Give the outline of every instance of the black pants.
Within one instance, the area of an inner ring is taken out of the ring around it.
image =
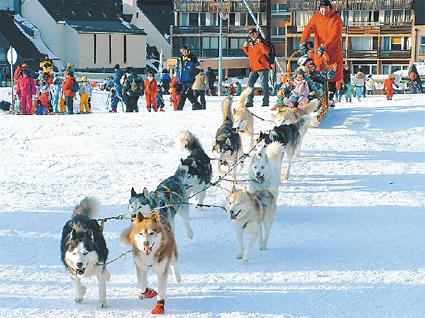
[[[74,97],[68,96],[66,96],[65,101],[66,106],[68,110],[69,115],[70,114],[73,114],[73,101]]]
[[[201,109],[206,109],[206,108],[205,91],[201,90],[194,90],[193,92],[195,97],[198,98],[198,96],[200,101],[201,107]]]
[[[139,110],[137,103],[138,102],[139,96],[127,96],[126,101],[127,101],[126,106],[126,112],[138,112]]]
[[[183,84],[183,89],[180,95],[180,100],[177,106],[177,110],[183,110],[183,108],[187,98],[192,104],[192,110],[197,110],[202,108],[201,104],[198,102],[196,97],[194,96],[192,88],[191,89],[192,84],[189,85]]]
[[[336,82],[330,82],[328,83],[329,93],[329,101],[333,101],[334,95],[337,89],[336,88]]]

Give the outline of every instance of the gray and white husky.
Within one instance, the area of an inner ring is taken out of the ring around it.
[[[129,212],[133,215],[137,215],[138,211],[145,217],[150,217],[156,208],[161,216],[161,217],[165,217],[171,225],[174,233],[175,225],[175,215],[179,214],[183,220],[186,228],[187,235],[191,240],[193,237],[193,231],[189,222],[189,206],[187,203],[189,195],[186,184],[187,181],[188,167],[180,165],[174,175],[162,181],[157,187],[155,191],[150,192],[144,187],[143,192],[138,194],[132,187],[131,192],[131,196],[129,200]]]
[[[187,189],[190,195],[196,194],[197,204],[202,205],[206,196],[206,187],[210,184],[212,176],[212,169],[210,159],[204,150],[198,138],[189,131],[184,131],[179,135],[181,151],[187,152],[188,156],[184,159],[181,159],[181,163],[180,166],[187,167],[187,172],[188,170],[186,181]]]
[[[279,192],[279,187],[281,183],[281,169],[283,158],[283,148],[281,144],[277,142],[273,142],[269,145],[265,145],[263,141],[260,145],[260,148],[259,152],[254,154],[251,161],[249,169],[249,191],[254,192],[260,190],[269,190],[277,200]]]
[[[252,192],[247,191],[246,189],[238,190],[233,186],[227,198],[230,216],[234,223],[236,234],[239,244],[239,251],[237,255],[237,259],[242,259],[244,264],[249,261],[255,241],[258,240],[260,250],[265,250],[267,247],[272,227],[275,217],[277,208],[275,198],[271,192],[267,190],[263,190]],[[248,233],[249,237],[248,247],[244,247],[244,240],[243,236],[245,231]]]
[[[81,280],[93,276],[97,276],[99,287],[99,300],[98,305],[101,309],[107,306],[106,299],[106,282],[109,281],[110,275],[105,265],[108,255],[108,251],[102,230],[95,219],[95,215],[97,208],[97,201],[91,198],[84,198],[74,209],[71,220],[68,221],[63,228],[61,243],[61,258],[74,283],[75,291],[74,300],[78,303],[82,302],[87,289],[82,284]]]
[[[261,132],[258,141],[264,140],[265,144],[269,144],[275,141],[279,142],[285,149],[285,153],[287,157],[288,165],[284,175],[284,180],[288,180],[289,174],[293,159],[296,154],[299,155],[302,140],[306,132],[312,121],[312,116],[303,116],[298,121],[293,124],[283,124],[279,126],[275,126],[273,129],[267,132]]]
[[[218,170],[219,174],[223,174],[222,166],[226,166],[230,169],[232,166],[236,165],[237,160],[243,156],[243,150],[240,136],[236,130],[233,126],[232,101],[231,97],[226,97],[222,103],[223,123],[217,131],[213,148],[213,152],[215,152],[218,156]],[[236,182],[237,167],[235,166],[233,170],[233,178]],[[242,163],[239,164],[243,167]]]

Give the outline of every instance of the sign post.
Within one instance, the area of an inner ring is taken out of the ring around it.
[[[7,52],[7,59],[10,65],[11,71],[11,81],[12,99],[11,104],[12,110],[12,114],[15,114],[15,107],[14,84],[14,77],[13,66],[17,61],[17,53],[15,49],[11,46]]]

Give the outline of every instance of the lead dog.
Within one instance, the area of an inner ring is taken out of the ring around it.
[[[180,284],[181,278],[176,265],[178,254],[177,247],[173,231],[167,217],[160,216],[158,211],[154,211],[149,218],[144,217],[139,211],[133,220],[133,224],[126,230],[121,235],[123,242],[133,247],[133,257],[136,268],[137,277],[140,299],[151,298],[157,296],[157,301],[156,305],[151,312],[153,314],[164,314],[165,301],[169,269],[171,268],[176,282]],[[158,276],[158,293],[154,290],[148,287],[148,271],[151,266]]]
[[[238,105],[234,111],[233,115],[234,119],[233,127],[241,134],[245,135],[249,138],[250,142],[250,149],[254,146],[254,117],[252,113],[248,109],[246,106],[246,101],[248,96],[251,92],[253,88],[247,87],[242,93],[239,99]]]
[[[233,178],[236,183],[237,167],[236,161],[243,156],[243,150],[240,136],[237,131],[233,127],[234,124],[232,112],[232,101],[231,97],[226,97],[223,102],[222,105],[223,123],[217,131],[213,148],[213,152],[217,153],[218,157],[218,170],[219,174],[223,174],[222,166],[233,167]],[[240,162],[241,167],[244,165]]]
[[[237,255],[237,259],[242,259],[245,264],[249,261],[255,241],[258,240],[260,250],[265,250],[267,247],[272,226],[275,218],[276,210],[276,202],[275,198],[271,192],[267,190],[262,190],[253,192],[249,192],[245,190],[238,190],[233,186],[227,198],[230,216],[234,223],[237,237],[239,244],[239,251]],[[243,238],[245,230],[249,236],[249,241],[248,246],[244,249],[244,242]]]
[[[74,208],[71,220],[68,221],[63,228],[61,243],[61,258],[74,283],[75,291],[74,300],[78,303],[82,303],[87,288],[83,286],[81,280],[92,276],[96,276],[99,284],[99,300],[98,305],[101,309],[107,306],[106,299],[106,281],[109,281],[110,275],[105,265],[108,255],[108,251],[102,230],[95,219],[97,207],[97,202],[93,199],[89,198],[85,198]]]
[[[279,108],[274,117],[275,122],[277,126],[284,124],[292,124],[301,119],[302,116],[308,115],[315,111],[318,107],[320,103],[318,99],[314,99],[308,103],[305,107],[301,108],[296,107],[290,108],[292,107]]]

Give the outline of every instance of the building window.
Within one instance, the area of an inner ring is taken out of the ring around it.
[[[189,13],[189,26],[197,26],[199,25],[198,18],[198,14],[196,13]]]
[[[420,50],[420,54],[425,54],[425,36],[422,36],[421,39]]]
[[[271,28],[272,36],[280,36],[285,35],[285,27],[273,27]]]
[[[204,13],[200,13],[200,24],[198,25],[205,26],[206,24],[206,14]]]
[[[353,50],[365,51],[373,49],[372,48],[372,44],[374,42],[372,41],[372,37],[354,37],[351,39],[352,49]]]
[[[187,13],[181,13],[180,18],[180,26],[189,26],[189,14]]]
[[[94,34],[93,37],[93,43],[94,41],[93,49],[94,47],[93,56],[93,64],[96,64],[96,53],[97,47],[96,38],[96,34]]]
[[[113,63],[112,62],[112,37],[110,33],[109,35],[109,64]]]
[[[303,26],[307,25],[311,17],[313,16],[314,12],[306,11],[299,11],[301,12],[296,12],[296,25],[299,26]]]
[[[126,35],[124,35],[123,39],[124,57],[124,64],[128,63],[127,62],[127,39]]]
[[[391,40],[391,50],[402,50],[402,37],[392,37]]]
[[[398,64],[383,64],[382,69],[382,73],[385,75],[387,75],[395,72],[399,70],[408,70],[409,66],[410,65]]]
[[[352,66],[352,70],[353,74],[356,74],[357,72],[361,72],[365,74],[377,74],[377,65],[375,64],[353,64]]]

